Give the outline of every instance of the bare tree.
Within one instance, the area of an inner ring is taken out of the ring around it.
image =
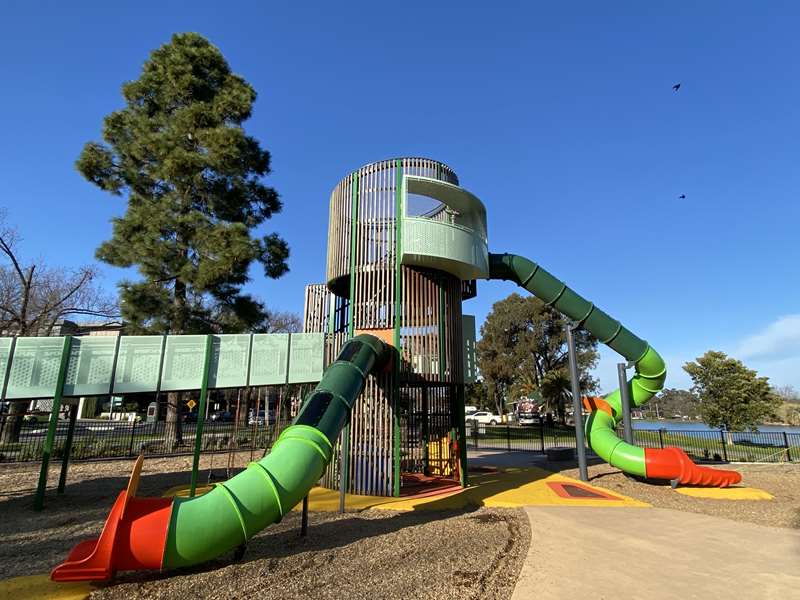
[[[95,268],[88,266],[72,270],[48,267],[42,262],[25,262],[20,258],[17,248],[20,237],[16,229],[7,225],[4,212],[0,211],[0,311],[0,331],[3,335],[26,336],[48,336],[52,334],[57,324],[67,318],[97,317],[108,320],[119,318],[119,309],[115,302],[102,292],[96,284],[97,274]],[[3,427],[0,443],[17,442],[27,401],[11,402],[8,417]]]
[[[267,310],[265,318],[258,332],[269,333],[296,333],[302,331],[302,319],[298,314],[287,311],[285,312]]]

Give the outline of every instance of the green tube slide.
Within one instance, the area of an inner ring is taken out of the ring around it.
[[[163,552],[162,568],[169,569],[197,564],[211,559],[242,544],[266,526],[279,520],[304,498],[321,477],[332,455],[332,449],[365,382],[367,375],[385,363],[390,349],[380,340],[372,335],[359,335],[348,341],[335,362],[328,367],[321,381],[304,403],[293,424],[282,433],[269,454],[258,462],[251,463],[245,471],[228,481],[217,485],[205,495],[189,499],[176,498],[173,505]]]
[[[520,256],[509,254],[490,254],[490,279],[500,279],[513,281],[556,309],[635,365],[635,374],[630,381],[632,406],[641,406],[662,388],[666,375],[665,363],[656,351],[617,321],[572,290],[568,286],[535,263]],[[646,476],[645,450],[627,443],[616,435],[615,429],[622,416],[620,393],[618,389],[604,399],[613,414],[594,409],[586,423],[587,440],[592,449],[609,464],[634,475]]]

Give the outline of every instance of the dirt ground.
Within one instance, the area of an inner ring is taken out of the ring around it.
[[[311,512],[307,538],[299,538],[300,513],[294,512],[252,539],[241,562],[233,563],[230,555],[197,568],[161,575],[154,573],[122,575],[115,585],[94,591],[92,599],[167,598],[349,598],[441,598],[452,597],[465,598],[510,598],[530,542],[529,520],[521,509],[480,509],[471,511],[425,511],[403,512],[372,510],[340,514]],[[64,558],[73,545],[84,539],[97,536],[117,494],[125,486],[132,460],[72,464],[66,493],[60,497],[48,489],[45,511],[36,514],[31,508],[38,472],[34,465],[0,465],[0,578],[46,572]],[[188,482],[190,457],[146,460],[138,494],[155,495],[172,486]],[[57,482],[58,472],[54,467],[50,474],[51,487]],[[216,471],[221,475],[224,458],[219,458]],[[207,471],[201,471],[201,481],[205,483]],[[236,462],[243,466],[249,455]],[[207,457],[200,467],[208,467]]]

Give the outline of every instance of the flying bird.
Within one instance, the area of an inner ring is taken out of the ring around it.
[[[681,87],[681,83],[678,83],[672,86],[673,91],[677,92],[680,88]]]
[[[679,197],[679,199],[685,199],[686,197],[686,195],[685,194],[681,194]]]

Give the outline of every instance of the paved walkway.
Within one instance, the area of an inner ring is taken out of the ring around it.
[[[615,510],[596,508],[543,507],[525,507],[530,520],[532,531],[531,545],[513,596],[512,600],[584,599],[589,600],[646,600],[727,598],[788,600],[797,597],[800,589],[800,531],[741,523],[718,517],[658,508],[647,510],[622,507]]]

